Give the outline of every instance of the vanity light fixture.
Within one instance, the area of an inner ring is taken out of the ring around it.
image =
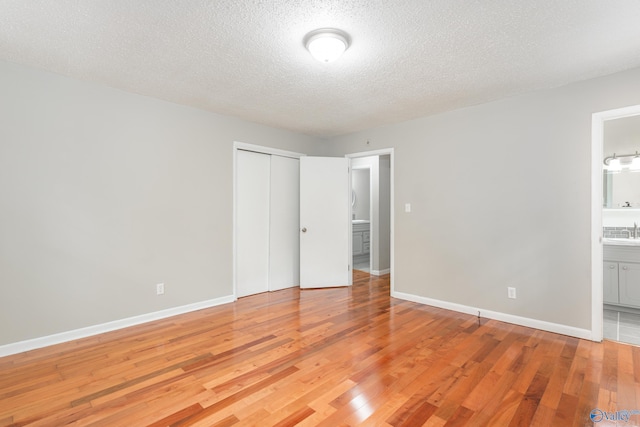
[[[304,41],[305,46],[314,58],[321,62],[328,63],[333,61],[339,58],[349,46],[349,37],[347,33],[341,30],[332,28],[323,28],[312,31],[305,36]]]
[[[622,168],[620,159],[616,157],[616,156],[615,152],[614,155],[610,158],[605,158],[604,163],[607,167],[608,172],[613,173],[618,173],[620,172]]]
[[[618,173],[622,171],[623,167],[633,172],[640,171],[640,155],[637,150],[634,154],[626,154],[616,155],[615,153],[611,156],[606,157],[603,162],[604,162],[605,168],[609,173]],[[626,160],[623,164],[622,159]]]

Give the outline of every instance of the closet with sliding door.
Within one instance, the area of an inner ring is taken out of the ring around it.
[[[236,158],[236,296],[240,297],[258,293],[283,289],[299,285],[300,268],[299,263],[299,159],[295,158],[238,149]]]

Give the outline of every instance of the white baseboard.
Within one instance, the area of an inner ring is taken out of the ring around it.
[[[419,303],[445,309],[477,316],[479,311],[481,317],[518,325],[537,329],[560,334],[588,340],[592,340],[592,331],[588,330],[524,317],[458,304],[400,292],[392,292],[391,296],[396,298]]]
[[[87,327],[38,338],[13,343],[0,346],[0,357],[6,356],[58,344],[117,330],[194,311],[233,302],[237,299],[231,295],[214,299],[159,311]]]
[[[186,313],[228,303],[235,302],[235,297],[231,295],[210,300],[128,318],[38,338],[13,343],[0,346],[0,357],[6,356],[49,346],[92,336]],[[483,309],[399,292],[392,292],[391,296],[396,298],[477,316],[479,311],[482,317],[570,336],[583,339],[592,340],[592,334],[590,330],[582,329],[560,324],[537,320]],[[370,273],[379,275],[388,274],[387,269]]]
[[[390,273],[390,268],[386,268],[388,269],[378,270],[372,270],[371,269],[370,274],[377,276],[385,275]]]

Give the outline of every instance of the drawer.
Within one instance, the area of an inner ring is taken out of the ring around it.
[[[352,228],[353,232],[360,232],[369,231],[370,229],[370,224],[368,223],[355,223],[357,224],[352,224]]]
[[[366,231],[362,233],[363,237],[363,242],[369,242],[370,240],[370,232],[368,231]]]
[[[604,245],[603,252],[603,257],[605,261],[624,262],[640,262],[640,246],[626,246]]]

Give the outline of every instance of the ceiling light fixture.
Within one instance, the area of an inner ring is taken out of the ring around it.
[[[330,28],[325,28],[312,31],[306,35],[304,40],[305,46],[315,59],[321,62],[328,63],[333,61],[339,58],[349,46],[349,38],[348,34],[341,30]]]

